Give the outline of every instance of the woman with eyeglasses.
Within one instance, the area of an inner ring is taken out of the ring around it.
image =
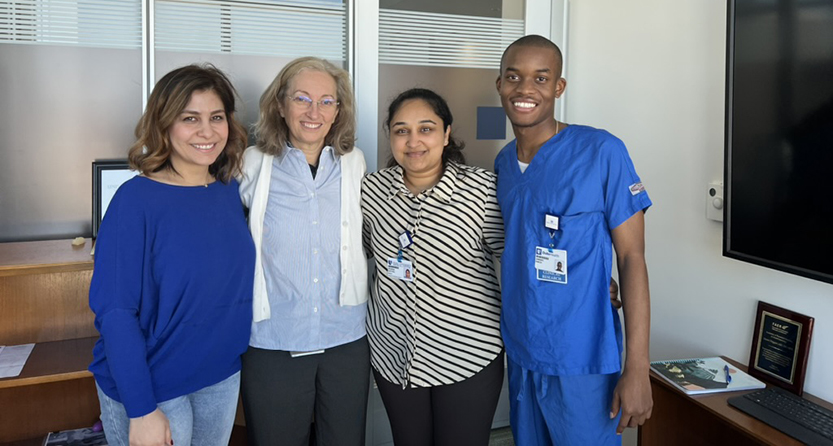
[[[252,334],[248,351],[243,355],[242,392],[249,441],[255,445],[308,445],[313,421],[318,445],[363,445],[369,380],[369,351],[365,329],[366,307],[368,292],[366,259],[362,245],[362,219],[360,205],[360,183],[366,169],[363,153],[353,146],[355,139],[354,101],[348,72],[322,59],[309,57],[293,60],[283,68],[261,97],[259,118],[255,126],[256,145],[246,150],[239,195],[250,210],[249,223],[256,249]]]

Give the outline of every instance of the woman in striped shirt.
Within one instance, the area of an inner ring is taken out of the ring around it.
[[[503,250],[503,223],[496,199],[495,175],[483,169],[464,165],[463,144],[451,136],[452,116],[445,100],[431,90],[413,89],[402,93],[391,103],[385,125],[390,135],[392,158],[388,168],[367,176],[361,184],[365,247],[375,260],[376,274],[368,310],[367,326],[373,372],[391,423],[395,445],[488,445],[489,431],[503,381],[503,346],[500,336],[500,292],[492,257]]]

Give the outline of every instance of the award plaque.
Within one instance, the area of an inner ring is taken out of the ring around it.
[[[797,394],[802,395],[809,352],[809,346],[812,334],[814,318],[763,302],[759,301],[757,309],[750,359],[748,370],[749,374],[774,385],[779,386]]]

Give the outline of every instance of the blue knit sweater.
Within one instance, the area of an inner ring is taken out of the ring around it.
[[[218,181],[206,187],[186,187],[163,184],[144,177],[135,177],[121,186],[110,203],[98,234],[95,249],[95,267],[90,290],[90,306],[95,314],[95,324],[101,336],[94,349],[94,360],[89,368],[104,393],[123,404],[130,418],[146,415],[156,409],[158,403],[216,384],[240,370],[240,356],[248,346],[252,316],[252,291],[255,255],[254,248],[244,217],[236,180],[226,185]]]

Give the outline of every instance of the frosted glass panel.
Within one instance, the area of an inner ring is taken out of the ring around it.
[[[3,99],[3,106],[0,110],[0,149],[4,158],[0,165],[0,242],[89,236],[91,232],[91,162],[96,159],[126,158],[128,148],[134,141],[134,128],[142,112],[141,50],[137,49],[110,49],[64,46],[0,44],[0,70],[3,80],[0,84],[0,95]]]
[[[191,0],[157,1],[156,20],[155,80],[173,69],[192,63],[210,62],[228,74],[243,100],[238,106],[239,119],[248,127],[257,120],[260,96],[285,64],[299,56],[314,56],[326,59],[338,66],[346,68],[346,5],[341,1],[332,0],[245,2]],[[183,14],[206,25],[196,34],[190,21],[182,21]]]
[[[503,118],[503,127],[488,133],[505,135],[505,139],[477,139],[478,107],[490,108],[480,118],[491,117],[490,126],[495,124],[495,112],[499,113],[500,101],[495,88],[500,56],[506,45],[523,35],[524,25],[523,18],[524,0],[491,0],[472,2],[401,0],[380,0],[379,121],[378,168],[384,167],[390,157],[389,141],[380,123],[386,118],[388,105],[397,94],[412,87],[430,88],[443,96],[449,104],[455,120],[452,129],[455,135],[466,143],[464,153],[469,164],[492,170],[494,158],[502,147],[513,138],[511,127]]]
[[[328,59],[344,59],[346,52],[346,7],[340,2],[305,1],[257,2],[186,0],[158,0],[155,5],[155,46],[161,50],[224,53],[286,57],[291,58],[312,55]]]

